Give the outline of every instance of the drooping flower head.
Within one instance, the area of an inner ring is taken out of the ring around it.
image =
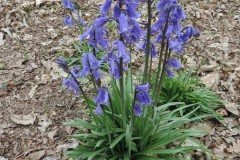
[[[128,31],[128,21],[126,15],[123,13],[121,13],[118,19],[119,32],[120,34],[125,33]]]
[[[99,69],[101,65],[101,64],[96,58],[93,54],[94,53],[87,53],[89,54],[84,54],[82,57],[82,61],[83,67],[81,71],[80,72],[80,76],[85,77],[88,75],[93,75],[95,80],[97,80],[101,78],[101,72],[100,74]]]
[[[94,100],[97,105],[96,109],[95,110],[95,111],[97,115],[101,115],[103,113],[103,109],[104,105],[108,106],[109,104],[109,94],[106,87],[102,87],[98,89],[98,94],[97,96]]]
[[[105,49],[109,46],[108,45],[109,40],[105,38],[104,38],[107,34],[107,30],[105,28],[101,27],[97,28],[96,28],[94,32],[90,34],[90,38],[89,39],[88,44],[92,46],[96,49]]]
[[[101,18],[96,19],[93,24],[85,33],[81,35],[80,40],[82,41],[88,37],[89,35],[89,39],[88,44],[92,46],[97,50],[100,49],[104,49],[108,47],[108,40],[104,37],[106,37],[108,30],[103,26],[108,22],[108,18],[104,17],[99,17]]]
[[[175,71],[182,67],[182,65],[176,57],[168,59],[167,58],[166,65],[167,63],[166,69],[167,75],[170,77],[174,77],[174,71]]]
[[[77,95],[81,94],[80,93],[79,87],[77,83],[74,78],[70,77],[68,78],[66,78],[63,82],[63,83],[67,88],[69,91],[72,91]]]
[[[181,34],[180,35],[181,40],[186,44],[191,37],[199,37],[200,36],[200,32],[198,28],[195,28],[191,26],[188,26],[183,29]]]
[[[183,43],[182,39],[178,38],[174,40],[169,40],[169,47],[171,50],[172,51],[177,54],[181,54],[179,55],[183,54],[184,42]]]
[[[137,102],[141,105],[150,105],[152,101],[151,100],[148,92],[149,90],[149,84],[142,84],[137,86],[136,87],[136,92]]]
[[[119,79],[121,78],[120,71],[120,58],[123,58],[123,70],[127,70],[127,66],[126,64],[130,61],[130,57],[128,51],[127,53],[126,48],[123,42],[121,41],[116,41],[113,45],[107,56],[103,58],[103,61],[108,61],[108,62],[110,66],[110,72],[113,76],[114,78]]]
[[[176,57],[168,59],[167,60],[167,65],[168,67],[172,67],[174,70],[177,70],[182,67],[182,65]]]
[[[136,19],[140,17],[140,15],[139,12],[138,14],[136,10],[137,4],[135,3],[136,4],[128,2],[126,4],[126,8],[128,16],[131,18],[132,18]]]
[[[143,109],[139,104],[135,104],[134,107],[134,112],[135,116],[139,116],[138,117],[142,115],[143,113]]]
[[[121,78],[119,67],[120,67],[119,64],[119,60],[114,59],[110,59],[109,61],[110,65],[110,72],[114,78],[119,79]]]
[[[107,15],[111,6],[112,0],[106,0],[104,4],[101,6],[100,10],[102,15],[105,16]]]
[[[108,105],[109,97],[109,95],[106,87],[102,87],[98,89],[98,94],[94,101],[95,101],[96,104],[107,105]]]
[[[74,5],[72,1],[70,0],[63,0],[63,6],[68,9],[70,9],[73,13],[75,10]]]
[[[95,28],[102,27],[108,22],[108,18],[106,17],[100,17],[98,18],[94,21],[93,25]]]
[[[121,13],[121,9],[120,9],[118,4],[116,4],[113,10],[113,19],[114,17],[117,21],[119,18]]]
[[[129,60],[129,55],[126,50],[126,48],[123,42],[121,41],[117,41],[117,48],[118,52],[117,57],[119,58],[123,58],[124,60],[124,62],[128,62]]]
[[[64,71],[68,73],[68,67],[69,69],[68,65],[64,59],[60,58],[58,58],[56,62],[58,66],[64,70]]]
[[[127,43],[135,43],[139,41],[140,39],[141,37],[142,39],[142,30],[139,25],[137,21],[135,19],[131,19],[129,23],[129,27],[130,26],[128,30],[129,31],[124,34],[123,35],[123,36]]]
[[[95,110],[96,115],[102,115],[103,114],[103,110],[101,106],[99,105],[98,105]]]
[[[80,69],[77,65],[75,68],[70,71],[71,75],[75,78],[77,78],[81,75],[79,73]]]
[[[74,19],[70,16],[68,16],[64,18],[64,25],[69,26],[75,26],[74,21]]]
[[[174,77],[174,73],[173,72],[170,68],[166,68],[166,72],[169,78],[170,77]]]

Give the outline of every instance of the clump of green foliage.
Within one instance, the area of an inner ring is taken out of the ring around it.
[[[198,111],[194,113],[195,116],[207,113],[213,114],[217,116],[218,116],[215,112],[216,109],[220,107],[223,103],[223,102],[216,93],[205,87],[203,83],[195,76],[194,76],[190,73],[180,73],[182,74],[178,74],[174,77],[165,77],[162,84],[161,93],[159,97],[159,100],[160,104],[164,104],[172,102],[183,102],[187,105],[196,104],[200,107]],[[193,110],[195,106],[191,107],[190,107],[183,110],[181,111],[187,113]],[[184,105],[176,105],[169,108],[172,109],[175,107],[181,107]]]

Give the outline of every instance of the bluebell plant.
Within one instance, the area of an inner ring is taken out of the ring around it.
[[[73,126],[81,126],[90,130],[90,134],[76,134],[71,136],[84,142],[74,150],[66,153],[73,158],[86,159],[156,159],[179,158],[186,153],[197,148],[206,149],[202,146],[194,147],[180,147],[185,138],[198,135],[197,131],[191,132],[185,131],[176,126],[184,124],[193,120],[187,118],[192,112],[182,117],[172,118],[174,112],[164,112],[170,104],[163,106],[157,106],[162,83],[165,76],[174,77],[174,72],[183,66],[176,56],[183,54],[185,46],[190,38],[200,36],[199,29],[191,26],[182,27],[181,22],[187,17],[181,6],[176,0],[161,0],[155,7],[157,11],[157,18],[156,22],[152,24],[152,9],[153,5],[152,0],[106,0],[100,8],[100,14],[88,28],[80,17],[81,23],[75,24],[72,16],[67,16],[64,20],[64,24],[72,27],[80,25],[84,31],[80,36],[80,41],[87,44],[91,49],[86,51],[82,56],[82,68],[77,67],[71,68],[62,58],[58,59],[56,63],[70,75],[63,82],[67,89],[78,95],[82,95],[90,112],[90,117],[93,121],[89,123],[79,119],[65,124]],[[144,54],[144,70],[141,81],[133,82],[132,75],[132,50],[136,47],[137,51]],[[90,78],[94,86],[96,93],[96,98],[89,98],[83,89],[83,84],[80,83],[79,78]],[[104,84],[100,83],[103,76],[101,66],[104,62],[109,65],[109,75],[111,78],[110,84]],[[111,39],[107,36],[110,34],[107,24],[112,21],[117,24],[116,31],[117,29],[116,39]],[[148,11],[148,16],[147,23],[141,22],[141,15],[139,11],[142,5],[147,5]],[[74,4],[71,0],[63,0],[63,6],[72,12],[77,13]],[[156,80],[153,86],[148,85],[152,72],[156,72],[157,76]],[[153,58],[159,58],[157,71],[152,69]],[[97,58],[97,53],[103,50],[106,52],[105,57]],[[177,146],[173,143],[180,141]],[[169,121],[173,125],[168,125]],[[175,150],[171,148],[175,146]]]

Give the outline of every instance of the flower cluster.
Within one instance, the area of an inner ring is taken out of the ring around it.
[[[85,31],[80,37],[80,41],[83,41],[93,48],[92,52],[82,54],[82,68],[76,67],[70,71],[68,66],[61,58],[57,62],[58,64],[63,70],[71,75],[63,83],[70,91],[74,91],[76,94],[80,94],[77,78],[80,77],[86,78],[87,76],[91,76],[92,80],[97,82],[101,81],[101,74],[100,70],[102,62],[107,62],[109,65],[109,71],[113,78],[119,80],[119,83],[123,78],[123,72],[128,69],[128,63],[131,63],[130,58],[130,54],[126,49],[128,44],[135,43],[135,44],[141,40],[142,42],[137,45],[137,50],[147,53],[149,48],[149,55],[153,58],[157,57],[157,48],[155,47],[155,43],[161,43],[160,62],[163,54],[162,50],[166,49],[165,56],[163,70],[167,73],[169,77],[173,77],[175,71],[182,67],[182,65],[176,57],[170,55],[171,53],[178,54],[182,54],[185,45],[186,45],[190,38],[199,36],[200,34],[199,29],[189,26],[182,27],[181,23],[186,17],[186,15],[181,7],[176,0],[161,0],[156,7],[158,14],[158,19],[151,27],[149,24],[147,31],[142,31],[137,19],[141,17],[137,10],[140,0],[134,0],[128,1],[118,0],[113,2],[113,0],[106,0],[104,4],[100,7],[100,14],[96,20],[94,20],[91,26],[85,27]],[[141,116],[143,112],[142,106],[149,106],[152,102],[152,101],[148,93],[150,88],[148,83],[144,81],[144,84],[136,86],[134,104],[133,108],[136,116]],[[103,105],[108,106],[108,103],[110,96],[106,87],[102,87],[99,83],[97,86],[98,94],[94,101],[97,104],[96,111],[97,116],[103,114]],[[107,37],[109,31],[105,25],[110,21],[115,21],[118,25],[117,29],[120,37],[112,43]],[[63,0],[63,6],[74,13],[78,13],[74,7],[74,3],[70,0]],[[70,26],[75,26],[74,20],[72,16],[67,16],[64,20],[64,24]],[[95,55],[101,50],[105,50],[106,56],[98,60]],[[154,87],[158,87],[160,83],[159,76]],[[110,15],[110,8],[113,7],[112,15]],[[79,16],[79,23],[83,21]],[[152,41],[151,36],[156,39]],[[147,37],[147,33],[151,37]]]
[[[105,38],[103,38],[107,35],[107,31],[109,31],[103,26],[108,22],[108,18],[104,17],[99,17],[101,18],[96,19],[91,27],[82,35],[81,34],[80,40],[82,41],[88,37],[89,35],[88,45],[89,45],[95,48],[96,50],[101,49],[105,49],[109,46],[108,45],[109,40]]]
[[[86,25],[84,21],[80,16],[77,10],[76,10],[74,5],[76,5],[70,0],[63,0],[63,4],[64,8],[69,9],[72,13],[73,14],[77,14],[77,18],[76,22],[77,21],[79,26],[84,26]],[[74,27],[75,25],[74,18],[72,16],[68,16],[64,18],[64,25],[69,26],[70,26]]]
[[[158,20],[151,26],[151,30],[152,34],[156,35],[155,40],[155,42],[159,43],[166,39],[168,43],[170,51],[171,51],[176,54],[183,54],[183,50],[188,41],[191,37],[197,37],[201,34],[200,33],[198,28],[190,27],[191,26],[183,27],[181,26],[181,22],[186,18],[186,14],[184,12],[182,8],[178,3],[177,0],[161,0],[156,7],[156,8],[158,12],[159,16]],[[168,76],[173,77],[174,75],[173,70],[177,70],[181,67],[181,63],[176,59],[178,58],[168,59],[166,70]]]
[[[182,65],[176,57],[168,59],[167,58],[166,64],[167,62],[167,66],[166,71],[169,77],[174,77],[174,74],[172,70],[176,70],[175,71],[182,67]]]
[[[67,78],[63,81],[64,86],[66,86],[67,87],[69,91],[73,91],[76,95],[79,95],[80,94],[79,85],[77,81],[76,82],[76,78],[80,77],[79,76],[78,71],[79,73],[79,67],[75,67],[75,68],[69,71],[69,67],[67,63],[61,58],[59,58],[56,62],[58,66],[64,70],[65,72],[70,74],[71,76]]]

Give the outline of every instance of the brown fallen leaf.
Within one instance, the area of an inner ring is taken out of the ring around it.
[[[72,134],[72,133],[74,129],[70,126],[65,126],[65,131],[66,131],[68,135]]]
[[[54,140],[54,136],[55,136],[58,130],[59,129],[56,129],[48,133],[48,137],[53,141]]]
[[[240,153],[240,140],[237,140],[237,142],[233,142],[232,144],[233,145],[228,148],[226,150],[231,153]]]
[[[220,145],[218,145],[215,149],[214,147],[213,152],[216,156],[223,157],[227,154],[224,152],[224,151],[226,147],[226,144],[224,143]]]
[[[50,78],[50,75],[46,74],[42,74],[40,79],[39,84],[46,84]]]
[[[43,157],[46,153],[46,151],[44,150],[40,150],[42,151],[38,151],[30,154],[29,156],[30,160],[40,160],[42,157],[43,159]]]
[[[25,67],[24,63],[28,60],[26,59],[24,59],[20,58],[19,60],[15,61],[12,63],[8,65],[8,69],[17,68],[24,68]]]
[[[239,111],[237,107],[237,104],[233,103],[227,103],[226,102],[225,107],[227,110],[228,111],[235,115],[239,116]]]
[[[11,113],[10,118],[14,123],[23,125],[27,125],[34,124],[34,123],[36,119],[37,114],[20,115],[12,114]]]
[[[211,88],[215,88],[217,85],[219,81],[219,73],[216,72],[216,73],[207,74],[207,75],[201,78],[201,79],[203,83],[203,85],[204,83],[206,87]]]
[[[73,139],[72,138],[72,142],[70,143],[58,145],[56,148],[56,152],[62,152],[63,151],[64,152],[69,149],[72,149],[77,147],[79,143],[77,140]]]
[[[41,61],[43,65],[46,69],[47,74],[50,74],[51,78],[53,79],[51,80],[58,80],[56,79],[66,77],[68,76],[67,73],[66,73],[60,68],[58,66],[55,62],[49,61],[50,60],[46,61],[43,60]]]
[[[203,131],[204,133],[200,136],[203,136],[207,134],[207,136],[210,132],[212,128],[212,126],[208,123],[200,123],[196,125],[195,124],[192,128],[191,126],[191,129],[196,130]]]

